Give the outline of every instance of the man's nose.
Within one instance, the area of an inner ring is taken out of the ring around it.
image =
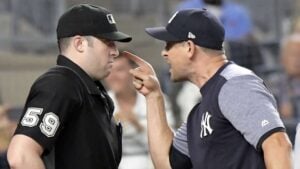
[[[161,57],[162,55],[165,59],[168,55],[167,52],[164,48],[161,52]]]

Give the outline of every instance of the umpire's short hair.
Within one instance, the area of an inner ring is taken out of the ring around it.
[[[68,47],[70,45],[71,37],[66,37],[68,38],[62,38],[57,41],[58,45],[59,52],[61,53],[65,51]]]
[[[67,48],[68,48],[73,37],[65,37],[67,38],[62,38],[58,40],[58,45],[59,51],[60,53],[65,52]],[[83,37],[88,41],[88,45],[90,46],[94,45],[92,43],[91,36],[81,36]]]

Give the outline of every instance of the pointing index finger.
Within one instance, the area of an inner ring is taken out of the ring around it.
[[[149,63],[144,60],[136,55],[131,53],[127,51],[123,51],[122,54],[123,55],[128,58],[134,62],[139,66],[143,66],[141,67],[145,66],[149,67]]]
[[[140,70],[141,70],[145,73],[148,73],[150,75],[155,75],[155,72],[152,66],[148,62],[137,56],[129,52],[125,51],[121,53],[123,54],[122,55],[126,57],[134,62],[139,66]]]

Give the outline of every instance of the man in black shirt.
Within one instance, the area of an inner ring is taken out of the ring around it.
[[[117,169],[121,158],[121,126],[115,123],[114,118],[112,118],[113,108],[113,104],[102,85],[99,81],[109,74],[114,60],[119,54],[115,41],[124,42],[129,42],[131,37],[118,31],[113,16],[107,9],[97,6],[86,4],[80,4],[73,7],[63,14],[59,20],[57,28],[57,36],[60,53],[57,60],[57,65],[49,70],[35,81],[31,88],[23,113],[8,150],[8,160],[11,168],[18,169],[42,169],[46,168],[65,169]]]

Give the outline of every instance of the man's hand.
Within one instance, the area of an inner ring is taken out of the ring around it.
[[[131,69],[130,72],[133,76],[134,78],[133,83],[136,89],[142,94],[146,97],[151,96],[149,95],[157,93],[161,94],[160,84],[153,68],[149,63],[137,56],[133,54],[126,51],[125,51],[121,54],[123,55],[134,62],[138,65],[138,67],[134,69]]]

